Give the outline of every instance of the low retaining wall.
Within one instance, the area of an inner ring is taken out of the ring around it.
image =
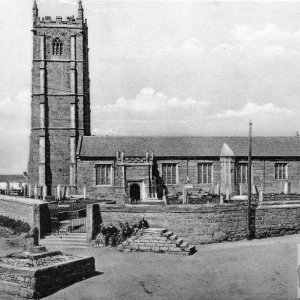
[[[101,205],[100,210],[102,219],[105,225],[109,223],[117,225],[121,222],[138,223],[144,215],[149,223],[150,227],[161,227],[169,229],[179,236],[194,244],[217,242],[225,240],[239,240],[246,237],[246,222],[247,210],[244,205],[233,205],[199,206],[186,205],[182,206],[155,206],[151,205],[147,206],[115,205]],[[92,223],[93,216],[91,218],[92,209],[88,207],[87,212],[89,222]],[[93,225],[88,225],[88,235],[92,236]],[[100,204],[94,204],[89,207],[95,207]]]
[[[286,205],[280,204],[282,205],[264,205],[256,207],[255,216],[255,237],[260,238],[290,234],[300,233],[300,204],[292,204]]]
[[[109,222],[117,225],[121,222],[138,223],[144,215],[149,223],[150,227],[157,227],[166,228],[193,244],[203,244],[215,242],[240,240],[247,237],[247,206],[243,204],[229,204],[209,206],[178,205],[160,206],[105,205],[93,204],[88,206],[87,211],[87,227],[88,241],[92,238],[99,227],[99,223],[103,221],[106,226]],[[278,205],[264,205],[253,208],[253,236],[259,238],[284,235],[289,234],[300,233],[300,204]],[[100,210],[101,215],[97,217],[97,213],[94,213]]]
[[[51,231],[51,225],[50,216],[47,203],[39,200],[25,198],[19,197],[13,197],[2,195],[0,195],[0,215],[8,217],[15,220],[19,220],[28,223],[32,228],[37,227],[39,230],[41,236]]]

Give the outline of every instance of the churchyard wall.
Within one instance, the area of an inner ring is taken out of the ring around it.
[[[166,228],[193,244],[203,244],[226,241],[234,241],[243,239],[247,237],[247,204],[219,204],[210,206],[204,205],[179,205],[159,206],[147,205],[149,206],[121,205],[100,205],[101,218],[98,219],[105,224],[112,223],[117,226],[120,222],[138,223],[141,218],[145,217],[151,227],[155,227]],[[271,205],[263,204],[252,208],[252,219],[253,237],[258,238],[277,236],[296,233],[300,233],[300,204],[276,205]],[[92,224],[93,217],[89,216],[93,210],[88,208],[88,217],[91,221],[90,229],[94,228]],[[91,232],[88,236],[93,237]],[[99,206],[99,204],[92,204],[92,205]]]
[[[18,220],[28,223],[32,228],[37,227],[41,235],[42,235],[51,231],[51,225],[50,216],[47,203],[43,202],[44,201],[30,199],[19,197],[15,197],[0,195],[0,215],[5,216],[11,219]]]

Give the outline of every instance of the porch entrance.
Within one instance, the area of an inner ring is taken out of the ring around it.
[[[132,201],[136,202],[136,201],[141,199],[140,190],[140,185],[138,184],[132,184],[130,187],[130,197]]]

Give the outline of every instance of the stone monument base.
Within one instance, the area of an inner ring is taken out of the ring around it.
[[[22,252],[13,254],[0,258],[0,291],[8,294],[17,295],[24,298],[31,299],[38,299],[44,297],[83,279],[93,276],[95,273],[95,261],[94,257],[81,257],[66,255],[59,251],[47,251],[44,249],[35,249],[34,251],[28,252]]]

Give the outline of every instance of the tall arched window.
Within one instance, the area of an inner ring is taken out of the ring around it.
[[[63,51],[63,43],[61,41],[57,36],[53,41],[52,44],[52,51],[53,55],[62,55]]]

